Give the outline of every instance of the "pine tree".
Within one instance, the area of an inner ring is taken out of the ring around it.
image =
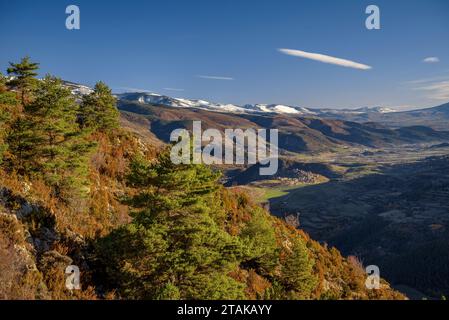
[[[6,151],[8,147],[5,140],[7,135],[9,122],[11,122],[13,107],[18,104],[14,93],[7,90],[5,77],[0,73],[0,165],[3,160],[3,155],[5,151]]]
[[[144,164],[141,159],[132,165],[133,170],[129,177],[131,185],[140,188],[141,192],[128,202],[140,210],[134,214],[134,220],[131,224],[114,231],[111,235],[100,242],[99,251],[111,277],[117,279],[122,293],[130,298],[146,298],[179,297],[185,299],[235,299],[244,297],[243,290],[244,285],[231,278],[228,274],[236,268],[240,261],[244,251],[240,239],[225,232],[216,221],[223,214],[220,202],[217,179],[219,175],[202,165],[175,165],[170,161],[169,152],[163,152],[155,165]],[[126,243],[127,250],[116,250]]]
[[[39,140],[35,135],[35,127],[29,116],[22,113],[20,113],[12,123],[9,131],[6,136],[6,140],[10,154],[10,158],[8,161],[8,166],[10,170],[14,170],[20,175],[32,175],[36,172],[38,167],[36,153],[36,147]]]
[[[317,284],[317,279],[313,272],[314,261],[309,256],[309,252],[303,240],[298,239],[294,239],[291,247],[290,252],[285,260],[282,264],[282,275],[281,280],[287,293],[287,298],[294,299],[304,299],[310,297],[311,293]]]
[[[76,116],[78,107],[69,89],[63,87],[61,80],[47,75],[39,84],[35,93],[35,100],[25,109],[26,117],[31,126],[33,145],[32,150],[34,154],[36,169],[55,190],[55,194],[59,196],[64,188],[82,187],[86,178],[88,161],[86,157],[91,147],[84,138],[83,132],[79,130]]]
[[[119,127],[119,112],[116,106],[116,100],[108,86],[102,82],[98,82],[95,86],[94,91],[90,94],[84,96],[80,107],[79,120],[81,127],[106,132]]]
[[[37,74],[36,70],[40,69],[38,63],[31,62],[29,56],[22,58],[21,63],[14,63],[10,62],[10,66],[7,70],[8,74],[14,76],[15,78],[9,82],[9,85],[20,91],[21,95],[21,102],[23,107],[28,102],[30,93],[35,87],[37,83],[37,79],[35,78]]]
[[[201,165],[175,165],[171,160],[170,155],[170,151],[166,150],[159,155],[157,163],[150,166],[140,159],[131,164],[132,170],[128,178],[132,186],[144,188],[146,191],[139,196],[133,199],[133,205],[137,208],[139,204],[147,206],[149,214],[139,215],[138,219],[142,219],[142,224],[146,218],[157,216],[161,211],[164,215],[168,209],[172,211],[186,207],[193,208],[199,212],[210,211],[212,207],[217,208],[212,200],[216,195],[218,188],[218,180],[221,174],[211,171],[208,167]],[[148,202],[159,205],[156,206],[148,206]]]
[[[275,231],[267,213],[260,208],[256,208],[252,210],[252,217],[244,226],[239,236],[244,241],[246,252],[245,260],[243,263],[246,269],[252,269],[256,270],[260,273],[268,275],[273,271],[279,262],[278,258],[279,254],[277,247]]]

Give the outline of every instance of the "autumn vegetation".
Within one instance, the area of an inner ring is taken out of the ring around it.
[[[92,93],[76,98],[61,80],[50,75],[37,79],[38,64],[25,57],[19,63],[11,63],[7,71],[10,77],[0,76],[0,270],[0,299],[404,299],[402,295],[395,291],[383,280],[379,290],[368,290],[365,286],[366,273],[356,258],[345,258],[334,248],[328,248],[309,238],[307,234],[272,216],[252,201],[244,192],[226,189],[219,183],[220,171],[203,165],[174,165],[170,160],[168,146],[162,148],[121,127],[115,99],[107,85],[101,82],[97,83]],[[65,268],[73,263],[81,269],[81,290],[68,290],[65,286]]]

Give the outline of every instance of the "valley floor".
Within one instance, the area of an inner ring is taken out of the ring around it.
[[[381,273],[387,280],[408,292],[411,298],[422,298],[426,296],[437,298],[449,294],[449,180],[449,148],[446,144],[434,145],[423,144],[381,149],[363,149],[349,148],[336,153],[298,155],[288,160],[298,163],[319,164],[325,165],[335,173],[332,177],[328,172],[312,171],[319,178],[306,182],[298,180],[294,172],[287,178],[288,170],[282,171],[281,176],[273,180],[252,182],[244,186],[261,202],[266,202],[273,214],[281,217],[298,216],[300,227],[320,241],[336,247],[346,255],[354,255],[360,258],[365,265],[375,264],[380,267]]]

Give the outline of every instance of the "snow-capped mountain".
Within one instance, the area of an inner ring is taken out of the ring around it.
[[[183,108],[195,108],[218,112],[241,113],[260,113],[283,114],[310,116],[338,116],[379,113],[380,114],[396,112],[396,110],[385,107],[365,107],[354,109],[334,109],[328,108],[314,109],[302,107],[279,104],[251,104],[239,105],[210,102],[205,100],[195,99],[178,98],[147,92],[127,92],[114,95],[120,100],[134,102]],[[83,95],[91,93],[93,89],[87,86],[67,81],[64,81],[64,85],[71,89],[72,93],[79,97]]]
[[[360,108],[352,110],[353,113],[354,112],[368,113],[370,112],[385,113],[398,112],[395,109],[387,107],[362,107],[364,108]],[[347,110],[350,111],[352,111],[351,110]]]
[[[91,93],[92,91],[93,93],[93,89],[85,85],[83,85],[76,83],[68,81],[63,81],[63,85],[71,90],[72,94],[79,97],[80,96],[86,95]]]
[[[119,100],[123,100],[151,104],[162,105],[171,107],[192,108],[207,109],[205,110],[219,111],[239,113],[243,113],[247,111],[245,108],[236,105],[230,104],[223,104],[213,103],[203,100],[198,100],[179,98],[175,98],[167,96],[154,93],[124,93],[116,95]]]
[[[380,114],[387,113],[398,112],[395,109],[387,107],[360,107],[362,108],[350,109],[333,109],[329,108],[323,109],[317,109],[321,114],[326,113],[326,114],[347,115],[365,114],[380,113]]]
[[[282,105],[280,104],[247,104],[242,106],[231,104],[214,103],[209,101],[201,100],[178,98],[169,97],[167,96],[154,93],[127,93],[117,94],[117,98],[120,100],[168,106],[172,107],[193,108],[203,109],[213,111],[240,113],[269,113],[286,114],[309,115],[316,115],[317,112],[302,107]]]
[[[246,110],[251,110],[256,112],[277,113],[289,114],[306,115],[314,115],[318,114],[316,112],[303,107],[291,106],[284,105],[280,104],[258,104],[250,105],[252,104],[248,104],[244,106]]]

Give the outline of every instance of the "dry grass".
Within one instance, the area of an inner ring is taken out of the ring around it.
[[[39,286],[41,279],[39,272],[33,268],[33,260],[27,255],[28,249],[24,236],[24,230],[22,224],[8,214],[0,213],[0,299],[14,299],[29,300],[37,298],[39,293]]]

